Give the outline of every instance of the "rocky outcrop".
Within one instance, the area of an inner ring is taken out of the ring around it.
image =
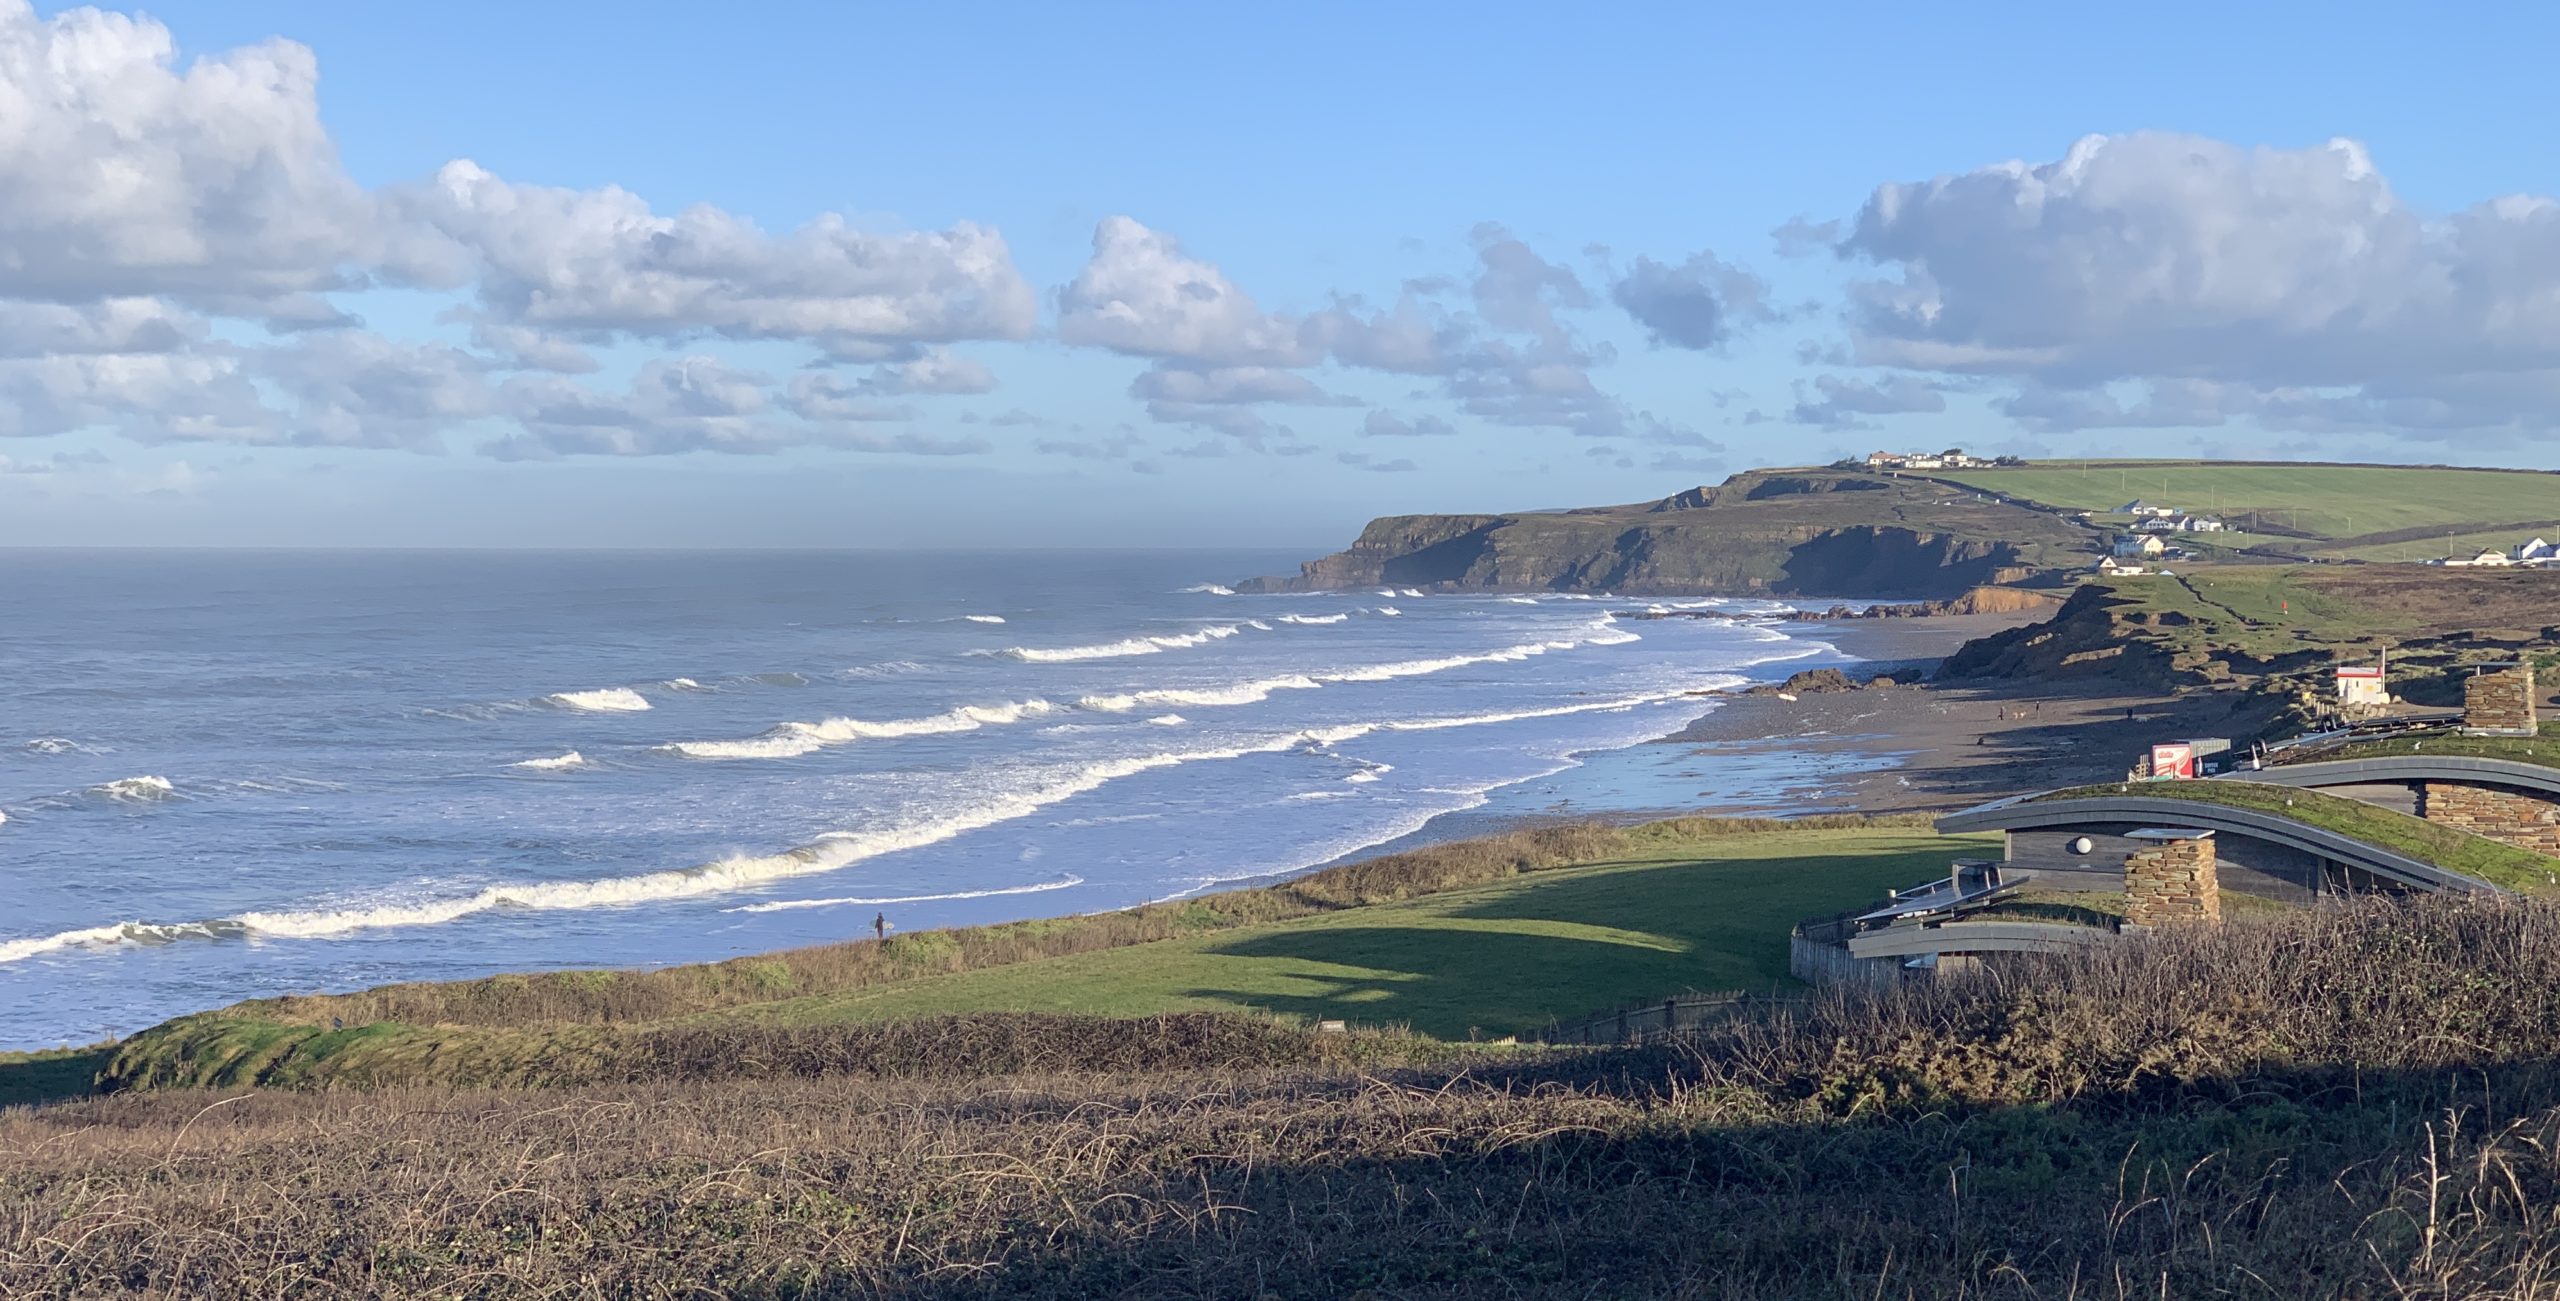
[[[1301,591],[1383,586],[1452,590],[1616,592],[1632,595],[1755,594],[1949,598],[1975,586],[2076,562],[2092,545],[2088,533],[2055,517],[1932,484],[1831,471],[1742,474],[1722,485],[1632,506],[1510,515],[1427,515],[1387,517],[1372,522],[1349,549],[1305,564],[1297,576],[1246,580],[1240,591]]]

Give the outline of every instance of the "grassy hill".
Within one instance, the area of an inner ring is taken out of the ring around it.
[[[1698,818],[1627,829],[1565,828],[1391,855],[1275,886],[1116,913],[917,934],[646,973],[576,972],[396,986],[342,995],[262,1000],[168,1022],[88,1060],[115,1087],[441,1083],[546,1085],[722,1071],[743,1043],[788,1056],[806,1034],[835,1054],[932,1052],[920,1039],[839,1035],[846,1027],[991,1013],[1126,1017],[1221,1013],[1409,1028],[1424,1042],[1530,1034],[1551,1021],[1695,989],[1765,988],[1787,982],[1786,935],[1793,924],[1944,873],[1951,857],[1982,851],[1987,841],[1935,836],[1920,819],[1827,818],[1792,824]],[[70,1065],[54,1060],[0,1065],[0,1090],[62,1092]],[[1027,1050],[1011,1042],[977,1051],[1016,1056]]]
[[[1533,1050],[1404,1064],[1308,1057],[1271,1034],[1261,1065],[1235,1052],[1248,1031],[1189,1026],[1207,1052],[1102,1074],[1025,1073],[884,1079],[828,1071],[518,1090],[146,1092],[0,1115],[0,1294],[15,1296],[1085,1297],[1974,1297],[1992,1301],[2102,1297],[2547,1297],[2560,1240],[2560,908],[2436,899],[2305,911],[2247,926],[2186,927],[2071,960],[2021,962],[2011,979],[1945,981],[1746,1016],[1649,1049]]]
[[[2560,475],[2532,471],[2318,464],[2221,463],[2196,461],[2049,461],[2016,468],[1931,472],[1928,477],[2069,510],[2111,511],[2136,499],[2220,518],[2252,532],[2247,542],[2294,543],[2318,554],[2371,559],[2425,559],[2448,555],[2455,541],[2507,547],[2534,530],[2560,530]]]

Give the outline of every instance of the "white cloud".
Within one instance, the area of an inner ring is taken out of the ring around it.
[[[1336,401],[1302,373],[1269,367],[1223,367],[1200,370],[1160,365],[1141,373],[1131,385],[1131,395],[1151,402],[1197,404],[1292,403],[1323,403]]]
[[[2185,134],[2086,136],[2056,162],[2006,164],[1875,191],[1838,249],[1899,273],[1855,285],[1850,320],[1859,363],[2009,377],[2024,386],[2013,404],[2037,428],[2223,420],[2237,414],[2307,428],[2410,422],[2426,435],[2511,434],[2553,427],[2550,377],[2560,370],[2560,203],[2528,195],[2493,199],[2441,218],[2416,211],[2397,195],[2361,145],[2341,139],[2306,149],[2248,148]],[[2155,396],[2120,404],[2105,386],[2127,381],[2158,388]]]
[[[67,302],[159,295],[246,307],[346,285],[370,267],[409,262],[412,250],[380,221],[376,203],[346,176],[317,113],[317,61],[304,46],[276,39],[195,60],[181,68],[168,28],[150,19],[77,8],[40,20],[23,0],[0,0],[0,296]]]
[[[1639,255],[1628,272],[1612,284],[1611,299],[1646,329],[1655,345],[1697,350],[1718,349],[1739,331],[1777,318],[1767,301],[1767,286],[1756,276],[1703,251],[1676,265],[1662,263]]]
[[[976,395],[991,392],[998,386],[994,374],[982,363],[958,355],[946,348],[935,347],[926,349],[911,359],[881,366],[863,383],[866,391],[884,394]]]
[[[1422,414],[1408,419],[1383,410],[1371,410],[1365,418],[1360,431],[1366,437],[1448,436],[1458,432],[1452,424],[1434,415]]]
[[[313,335],[293,346],[264,350],[259,357],[260,371],[297,400],[292,431],[296,442],[342,446],[401,447],[424,451],[441,450],[443,431],[494,414],[498,396],[488,383],[483,360],[444,345],[407,345],[371,333],[349,330]]]
[[[638,196],[617,187],[577,190],[509,182],[464,159],[444,165],[430,183],[400,189],[401,206],[469,252],[477,264],[479,301],[499,321],[561,332],[680,340],[701,335],[804,341],[866,359],[879,343],[1025,337],[1035,324],[1035,298],[1014,267],[1005,241],[991,228],[963,222],[944,232],[865,233],[830,213],[784,235],[768,234],[746,219],[706,205],[662,217]]]
[[[504,460],[576,454],[627,456],[677,454],[701,450],[763,454],[806,439],[805,431],[766,421],[763,377],[732,369],[708,355],[646,362],[626,393],[604,393],[553,375],[519,375],[501,387],[502,402],[524,431],[493,442],[483,450]]]
[[[1320,360],[1323,351],[1297,318],[1269,315],[1213,265],[1185,254],[1177,240],[1125,216],[1113,216],[1097,225],[1091,259],[1059,296],[1058,335],[1064,342],[1132,354],[1229,366],[1305,366]]]

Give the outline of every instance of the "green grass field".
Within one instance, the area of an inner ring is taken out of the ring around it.
[[[636,1062],[661,1060],[669,1035],[695,1042],[978,1013],[1046,1013],[1127,1018],[1195,1012],[1243,1012],[1301,1022],[1333,1018],[1452,1042],[1535,1032],[1550,1022],[1693,990],[1764,989],[1789,983],[1786,940],[1794,922],[1867,904],[1885,891],[1944,875],[1951,858],[1988,852],[1992,839],[1938,836],[1917,820],[1820,828],[1698,820],[1595,833],[1608,848],[1593,861],[1440,885],[1408,855],[1367,887],[1414,881],[1412,892],[1272,917],[1267,890],[1207,896],[1175,914],[1187,925],[1154,932],[1125,922],[1147,911],[1081,919],[1100,942],[1048,955],[992,956],[938,971],[920,964],[935,951],[960,956],[978,936],[1001,940],[1007,927],[902,936],[913,963],[813,993],[746,993],[723,967],[666,968],[662,983],[730,986],[734,999],[636,1015],[594,1008],[569,1021],[555,1005],[488,1003],[518,978],[393,989],[398,1002],[368,997],[251,1003],[158,1026],[113,1047],[107,1062],[128,1083],[335,1085],[552,1083],[609,1077]],[[0,1063],[0,1100],[66,1096],[86,1088],[64,1061]],[[808,968],[876,949],[859,942],[796,954]],[[1330,889],[1361,889],[1361,865],[1351,865]],[[416,1008],[406,1016],[358,1013],[366,1006]],[[514,1015],[487,1015],[490,1006],[521,1006]]]
[[[2275,523],[2328,539],[2349,539],[2413,528],[2477,529],[2480,525],[2560,519],[2560,475],[2489,470],[2320,465],[2237,465],[2168,461],[2043,462],[2023,468],[1932,472],[1931,477],[2068,509],[2106,511],[2137,499],[2227,519],[2258,511]],[[2446,554],[2436,543],[2380,544],[2418,551],[2414,559]]]
[[[1263,1011],[1304,1018],[1404,1025],[1445,1040],[1531,1032],[1552,1021],[1689,990],[1765,988],[1787,982],[1787,935],[1796,921],[1857,906],[1893,889],[1945,874],[1951,857],[1982,853],[1991,842],[1904,828],[1783,833],[1666,845],[1624,861],[1231,932],[903,982],[866,990],[760,1005],[744,1015],[789,1024],[992,1010],[1128,1016],[1173,1011]]]

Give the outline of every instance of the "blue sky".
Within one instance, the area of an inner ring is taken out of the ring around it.
[[[1643,500],[1744,468],[1895,446],[2560,465],[2560,224],[2544,131],[2560,100],[2539,63],[2556,21],[2534,9],[2432,22],[2405,8],[1969,7],[1960,20],[1892,5],[1758,14],[1626,5],[1595,17],[1530,6],[985,7],[461,5],[435,7],[167,4],[133,17],[46,7],[0,15],[0,87],[35,125],[1,152],[0,348],[0,544],[371,545],[1322,545],[1374,514]]]

